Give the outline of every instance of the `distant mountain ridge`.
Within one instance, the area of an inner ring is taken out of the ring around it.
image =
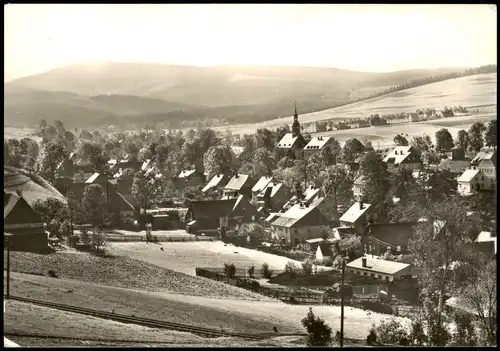
[[[203,111],[209,111],[209,118],[230,118],[232,122],[242,119],[262,120],[288,115],[294,100],[303,107],[304,112],[327,108],[385,90],[390,87],[431,76],[455,72],[461,70],[456,68],[422,69],[385,73],[356,72],[337,68],[312,67],[238,66],[223,66],[201,67],[148,63],[109,63],[70,65],[32,76],[16,79],[4,84],[4,117],[6,121],[36,123],[42,118],[49,120],[59,119],[66,123],[75,124],[77,119],[85,119],[89,124],[111,120],[118,123],[123,116],[127,121],[144,114],[168,114],[174,112],[182,118],[182,113],[191,112],[189,119],[206,117]],[[231,118],[232,110],[237,111],[239,117]]]

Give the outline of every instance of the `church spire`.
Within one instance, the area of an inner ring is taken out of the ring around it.
[[[296,137],[300,135],[300,133],[301,135],[300,124],[298,120],[298,116],[296,102],[294,104],[295,109],[294,112],[294,120],[292,126],[292,133],[293,137]]]

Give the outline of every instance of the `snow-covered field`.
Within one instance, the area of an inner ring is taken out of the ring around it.
[[[255,250],[227,245],[219,241],[216,242],[166,242],[157,244],[135,243],[111,243],[109,248],[110,252],[116,255],[122,255],[147,262],[162,267],[187,274],[195,275],[195,268],[202,267],[220,268],[224,267],[224,263],[234,263],[237,269],[246,269],[252,264],[259,270],[262,264],[267,263],[272,270],[283,270],[287,262],[291,261],[298,265],[302,263],[285,257],[271,254]],[[319,270],[326,270],[331,269],[326,267],[319,267]],[[163,246],[163,252],[159,249]]]

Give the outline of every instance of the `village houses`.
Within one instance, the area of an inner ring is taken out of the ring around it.
[[[225,199],[238,197],[240,195],[244,195],[250,200],[252,196],[252,188],[255,182],[249,175],[241,174],[234,172],[233,176],[225,186],[223,190],[223,198]]]
[[[414,150],[412,146],[397,146],[382,160],[387,164],[389,171],[394,171],[400,168],[405,168],[414,170],[423,169],[423,164],[418,153]]]

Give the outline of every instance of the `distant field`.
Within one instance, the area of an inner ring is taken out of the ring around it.
[[[195,275],[195,267],[204,267],[223,268],[225,263],[234,263],[237,269],[245,269],[253,264],[258,271],[263,263],[268,263],[271,270],[283,270],[288,261],[293,261],[300,266],[300,262],[292,260],[288,258],[253,250],[237,247],[230,245],[226,246],[221,242],[191,242],[187,243],[169,242],[163,243],[156,245],[138,242],[136,243],[112,243],[109,248],[110,253],[117,255],[121,255],[186,274]],[[163,247],[164,251],[160,251],[160,246]]]
[[[387,148],[394,147],[393,140],[396,135],[402,133],[408,135],[406,139],[410,139],[415,136],[421,136],[424,134],[428,135],[434,140],[436,132],[440,129],[447,128],[451,134],[455,139],[459,130],[463,129],[468,130],[472,124],[479,121],[485,123],[491,120],[496,120],[498,114],[494,113],[487,114],[464,116],[414,123],[406,123],[394,125],[371,127],[325,132],[313,134],[316,136],[332,136],[342,144],[347,140],[353,138],[357,138],[361,140],[370,140],[375,148]]]
[[[372,114],[385,114],[403,112],[414,112],[418,109],[433,108],[440,111],[446,106],[461,105],[469,109],[489,107],[494,107],[497,102],[496,96],[497,92],[497,73],[457,78],[405,90],[355,103],[327,110],[301,115],[299,106],[299,119],[301,123],[305,123],[328,119],[337,119],[366,117]],[[217,128],[223,130],[228,129],[235,133],[252,133],[259,128],[267,128],[274,129],[284,124],[292,124],[292,116],[259,123],[237,125]]]
[[[84,283],[72,280],[59,279],[14,273],[11,288],[12,294],[90,308],[110,311],[114,309],[116,313],[127,314],[195,325],[250,333],[271,333],[275,325],[282,333],[305,332],[300,321],[307,313],[310,306],[304,305],[290,305],[280,302],[261,302],[238,300],[216,299],[157,292],[156,293],[104,286],[90,283]],[[365,339],[372,324],[391,317],[391,316],[349,307],[345,307],[345,337],[356,339]],[[326,320],[334,332],[339,329],[340,319],[340,306],[312,306],[315,313]],[[403,322],[408,320],[400,318]]]
[[[18,139],[29,138],[34,140],[37,142],[41,142],[41,138],[34,135],[35,130],[31,128],[29,128],[9,127],[5,126],[4,129],[4,139]]]

